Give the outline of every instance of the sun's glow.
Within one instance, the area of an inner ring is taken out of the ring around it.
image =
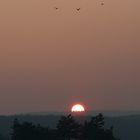
[[[77,104],[73,106],[71,110],[73,112],[84,112],[85,110],[84,106],[80,104]]]

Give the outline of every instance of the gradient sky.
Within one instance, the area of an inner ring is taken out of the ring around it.
[[[140,0],[104,0],[106,4],[102,7],[99,0],[1,0],[0,5],[0,114],[6,114],[23,112],[58,111],[68,110],[71,104],[77,102],[82,102],[91,110],[140,110]],[[77,13],[76,8],[81,7],[81,11]],[[59,7],[59,9],[55,11],[54,7]]]

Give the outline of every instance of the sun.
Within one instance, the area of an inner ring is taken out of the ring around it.
[[[76,104],[72,106],[71,111],[72,112],[84,112],[85,110],[84,106],[80,104]]]

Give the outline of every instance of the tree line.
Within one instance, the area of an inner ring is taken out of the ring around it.
[[[14,120],[12,128],[11,140],[119,140],[114,136],[113,131],[113,127],[107,128],[104,127],[105,123],[104,118],[102,114],[98,114],[97,116],[93,117],[88,121],[85,121],[82,123],[77,122],[73,116],[72,115],[62,116],[58,122],[56,127],[55,129],[51,129],[47,127],[44,127],[38,124],[39,125],[36,125],[30,122],[24,122],[20,123],[17,118]]]

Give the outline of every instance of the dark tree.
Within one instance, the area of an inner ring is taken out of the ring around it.
[[[12,130],[13,130],[12,135],[12,140],[18,140],[20,136],[20,130],[21,126],[17,118],[16,118],[13,123]]]
[[[112,127],[109,129],[105,129],[104,126],[105,122],[104,124],[104,118],[102,114],[100,114],[94,117],[92,117],[90,121],[85,121],[84,126],[83,124],[82,134],[81,132],[82,136],[82,139],[85,140],[118,140],[114,137],[113,133],[113,129]]]
[[[41,140],[39,139],[44,140],[49,139],[49,137],[50,137],[48,128],[41,127],[40,125],[36,125],[38,126],[31,124],[33,123],[25,122],[21,124],[19,122],[16,118],[14,121],[14,123],[12,129],[13,129],[12,136],[12,140]]]
[[[74,117],[72,115],[64,116],[61,117],[57,125],[56,129],[49,129],[45,127],[43,127],[39,125],[35,125],[29,122],[25,122],[21,123],[16,119],[14,121],[12,128],[13,129],[12,136],[11,140],[118,140],[114,137],[113,132],[113,127],[106,129],[104,126],[104,118],[102,114],[100,114],[96,116],[91,118],[91,120],[85,122],[80,124],[79,123],[75,121]]]
[[[61,140],[66,140],[75,139],[77,138],[79,134],[80,126],[74,119],[72,115],[67,115],[69,116],[62,116],[57,125],[58,134],[58,138]]]

